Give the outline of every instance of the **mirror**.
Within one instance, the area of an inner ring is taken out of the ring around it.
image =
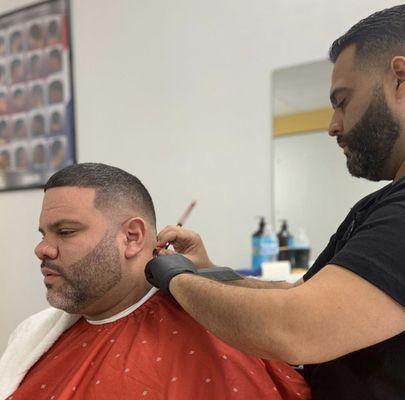
[[[346,167],[346,159],[341,148],[337,146],[336,138],[329,137],[327,131],[332,113],[329,101],[329,90],[333,66],[327,59],[277,70],[272,74],[273,100],[273,212],[276,229],[280,230],[281,220],[287,219],[291,234],[297,236],[300,229],[304,229],[309,240],[311,248],[311,259],[314,260],[328,243],[330,237],[336,230],[353,205],[364,196],[384,186],[387,182],[374,182],[352,177]]]

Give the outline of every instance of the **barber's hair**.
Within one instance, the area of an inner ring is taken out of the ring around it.
[[[140,212],[140,216],[145,217],[153,229],[156,229],[156,219],[154,207],[152,199],[148,191],[138,178],[119,168],[99,163],[81,163],[68,166],[60,170],[50,177],[44,187],[45,192],[49,189],[57,187],[72,187],[93,188],[96,192],[94,203],[95,207],[102,210],[112,211],[121,207],[126,208],[126,207]]]
[[[399,5],[375,13],[360,21],[348,30],[349,31],[333,42],[329,52],[329,58],[331,62],[335,63],[341,52],[350,45],[355,45],[355,64],[357,60],[357,66],[368,67],[384,68],[388,67],[391,60],[395,55],[405,55],[405,5]]]

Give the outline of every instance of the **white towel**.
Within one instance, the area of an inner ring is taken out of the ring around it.
[[[60,335],[80,319],[80,315],[73,315],[54,308],[49,308],[31,316],[20,324],[11,335],[8,346],[0,360],[0,399],[4,400],[13,393],[18,387],[26,374],[30,369],[49,348],[53,345]]]

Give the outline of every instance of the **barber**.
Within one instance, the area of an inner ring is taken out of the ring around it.
[[[213,266],[200,238],[196,233],[174,226],[167,227],[158,235],[159,247],[170,241],[176,251],[186,257],[180,263],[177,255],[168,255],[165,263],[153,262],[146,267],[150,282],[170,293],[186,311],[209,330],[226,342],[250,354],[269,359],[279,359],[292,364],[305,364],[304,370],[315,400],[405,400],[405,144],[405,4],[373,14],[359,22],[333,44],[329,56],[334,65],[330,98],[334,111],[329,131],[330,136],[335,137],[347,158],[347,166],[351,175],[375,181],[392,180],[388,185],[358,202],[349,213],[309,271],[295,285],[284,282],[265,282],[247,279],[225,283],[208,279],[198,274],[198,268]]]

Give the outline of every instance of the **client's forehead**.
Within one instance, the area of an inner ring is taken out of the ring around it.
[[[41,214],[39,218],[39,231],[44,232],[51,230],[55,230],[58,226],[67,225],[71,226],[76,225],[87,229],[91,228],[97,231],[104,231],[107,224],[106,216],[100,210],[94,207],[94,200],[96,193],[95,189],[74,187],[57,187],[46,190],[44,197]]]
[[[98,209],[94,207],[94,202],[96,191],[91,188],[67,187],[57,187],[48,189],[45,193],[41,212],[39,220],[40,229],[45,230],[59,222],[64,221],[76,222],[88,226],[92,226],[98,229],[104,229],[106,222],[105,215]]]
[[[51,188],[46,191],[44,196],[42,210],[46,211],[62,207],[77,209],[94,209],[94,200],[96,195],[96,191],[92,188],[72,187],[54,187],[56,188]]]

